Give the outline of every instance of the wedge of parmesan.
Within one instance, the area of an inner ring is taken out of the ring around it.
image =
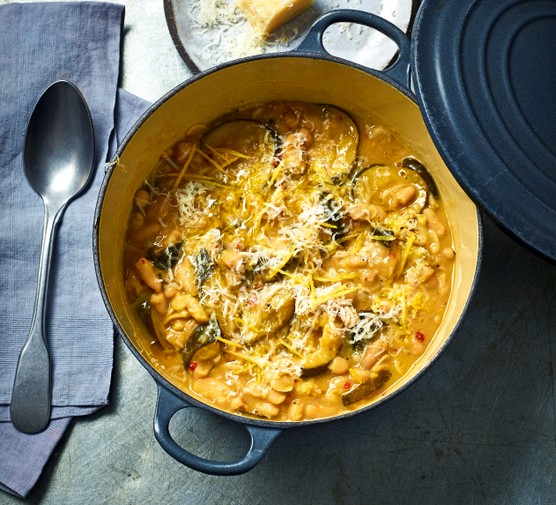
[[[313,2],[313,0],[238,0],[237,5],[243,12],[247,20],[254,28],[258,32],[265,36],[270,34],[278,28],[308,8]]]

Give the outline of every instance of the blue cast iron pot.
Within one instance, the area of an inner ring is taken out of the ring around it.
[[[94,249],[97,276],[104,300],[115,326],[131,351],[153,377],[159,389],[154,419],[154,433],[161,446],[175,459],[193,469],[214,475],[235,475],[249,471],[259,462],[272,442],[286,429],[323,423],[370,411],[406,388],[427,370],[441,353],[457,330],[473,291],[480,264],[482,237],[481,219],[476,207],[456,181],[444,163],[429,135],[413,93],[409,90],[410,44],[404,33],[389,22],[365,12],[342,10],[326,14],[317,21],[299,47],[292,52],[246,58],[205,71],[178,86],[154,104],[137,122],[120,146],[102,185],[95,216]],[[239,106],[254,102],[266,102],[275,100],[326,103],[360,115],[364,112],[397,131],[414,153],[426,164],[442,194],[453,231],[456,254],[452,293],[445,317],[433,341],[408,374],[390,387],[383,396],[355,411],[330,418],[296,422],[268,421],[222,411],[182,390],[174,378],[161,366],[147,344],[151,339],[131,307],[124,288],[125,273],[123,263],[124,239],[134,195],[158,161],[160,153],[175,144],[191,126],[207,123]],[[241,424],[249,434],[251,443],[245,454],[236,461],[226,462],[207,460],[191,453],[176,443],[169,432],[170,421],[176,412],[187,407],[200,408]],[[397,59],[385,71],[375,71],[327,54],[322,42],[324,32],[332,23],[353,22],[379,30],[395,41],[399,49]]]

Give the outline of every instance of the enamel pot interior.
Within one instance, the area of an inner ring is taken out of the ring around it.
[[[97,211],[96,260],[103,295],[115,324],[134,352],[157,381],[167,384],[184,399],[192,399],[157,361],[149,348],[150,337],[133,312],[125,292],[123,259],[124,239],[134,195],[158,161],[161,153],[181,139],[192,126],[207,123],[239,106],[255,102],[278,101],[301,101],[331,104],[357,116],[368,116],[393,129],[427,167],[435,180],[443,197],[453,232],[456,254],[452,293],[445,316],[436,336],[408,374],[390,387],[382,398],[360,410],[366,410],[403,389],[426,369],[443,349],[458,325],[472,292],[480,261],[481,225],[477,208],[460,187],[444,164],[428,133],[418,106],[411,96],[392,81],[376,73],[329,58],[296,56],[273,56],[243,60],[201,75],[185,83],[156,103],[132,130],[118,152],[117,159],[106,178]],[[232,414],[235,419],[249,423],[259,422]],[[284,425],[280,422],[265,423],[260,424]]]

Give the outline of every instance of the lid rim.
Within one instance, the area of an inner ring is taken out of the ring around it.
[[[527,102],[521,103],[517,99],[525,81],[520,72],[521,54],[515,53],[516,39],[531,19],[546,19],[546,11],[550,13],[546,27],[552,29],[556,22],[556,2],[536,2],[544,10],[541,16],[530,0],[465,0],[449,3],[438,0],[428,0],[420,6],[414,25],[411,60],[415,95],[434,143],[454,176],[473,200],[505,231],[528,249],[551,262],[556,262],[556,171],[556,153],[552,153],[545,139],[552,137],[552,129],[542,138],[534,128],[549,123],[543,118],[531,124],[537,117],[526,108]],[[554,84],[556,90],[556,71],[544,78]],[[527,16],[514,19],[516,11],[526,9]],[[546,54],[550,54],[551,45],[544,44]],[[531,42],[525,37],[523,45]],[[516,92],[516,83],[521,86]],[[500,51],[505,48],[506,56]]]

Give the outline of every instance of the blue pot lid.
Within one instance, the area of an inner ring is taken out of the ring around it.
[[[451,171],[468,194],[504,229],[528,247],[551,261],[556,261],[556,0],[425,0],[419,9],[413,30],[412,66],[415,91],[432,138]]]

